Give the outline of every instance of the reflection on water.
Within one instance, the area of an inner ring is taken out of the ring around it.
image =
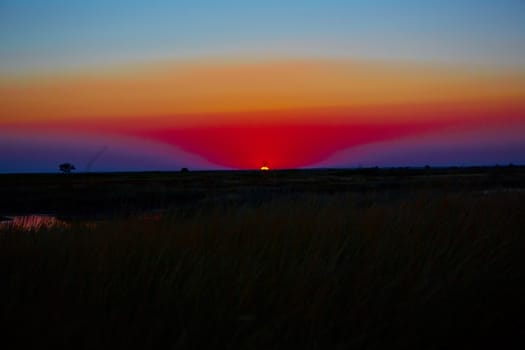
[[[53,216],[47,215],[43,215],[36,214],[32,215],[26,215],[6,217],[4,221],[0,221],[0,230],[5,229],[9,229],[24,230],[28,231],[32,230],[36,230],[54,227],[66,227],[70,225],[65,222],[60,220]]]
[[[11,230],[34,231],[58,227],[66,228],[71,227],[71,221],[78,225],[92,229],[96,227],[101,223],[108,221],[108,219],[82,220],[67,221],[59,219],[53,215],[39,214],[31,214],[29,215],[3,216],[0,215],[0,231]],[[161,209],[148,211],[136,216],[136,220],[147,222],[158,221],[164,218],[165,210]]]

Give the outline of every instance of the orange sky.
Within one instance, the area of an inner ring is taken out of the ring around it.
[[[289,122],[296,118],[305,121],[304,113],[245,113],[259,111],[275,111],[317,108],[370,110],[392,105],[411,106],[416,109],[418,105],[460,105],[464,108],[503,104],[507,106],[525,101],[525,73],[521,71],[467,68],[456,65],[431,65],[427,64],[324,60],[294,60],[255,62],[205,60],[197,62],[161,62],[130,66],[106,67],[75,72],[12,77],[0,77],[0,123],[13,123],[66,121],[117,122],[136,117],[154,120],[158,123],[179,126],[212,125],[235,122]],[[375,113],[361,112],[351,116],[334,113],[322,121],[355,122],[362,118],[369,122],[399,121],[397,113]],[[416,118],[426,118],[423,114]]]
[[[421,140],[437,133],[445,139],[450,132],[481,130],[487,135],[495,134],[503,141],[510,130],[525,130],[525,72],[454,65],[434,65],[410,62],[405,63],[328,60],[278,60],[270,61],[201,60],[196,62],[182,61],[85,69],[81,71],[61,72],[0,77],[0,130],[23,130],[43,133],[59,131],[73,139],[79,134],[135,137],[174,146],[221,166],[245,169],[258,168],[263,162],[275,168],[294,168],[319,163],[336,152],[361,145],[417,137]]]

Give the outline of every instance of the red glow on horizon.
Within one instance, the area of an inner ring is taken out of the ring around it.
[[[519,132],[524,129],[525,104],[521,103],[514,105],[485,104],[469,105],[433,105],[381,106],[359,109],[322,109],[256,112],[250,113],[249,118],[242,120],[242,114],[229,113],[191,116],[208,123],[181,126],[176,124],[181,116],[131,116],[122,121],[116,120],[84,119],[80,120],[36,122],[28,124],[3,123],[8,128],[31,130],[42,134],[60,131],[64,138],[90,137],[103,134],[109,137],[127,136],[167,144],[203,158],[212,164],[235,169],[259,169],[264,165],[275,169],[287,169],[314,166],[338,152],[357,146],[412,137],[421,140],[432,134],[459,133],[463,131],[482,131],[489,135],[502,127]],[[484,137],[480,135],[479,139],[468,141],[481,144]],[[447,143],[446,137],[442,142]]]
[[[271,163],[273,169],[285,169],[309,166],[321,161],[337,151],[360,144],[396,138],[427,131],[433,128],[431,123],[416,125],[285,125],[201,127],[178,129],[167,129],[140,132],[141,136],[146,137],[176,145],[187,151],[200,155],[212,162],[220,165],[238,169],[261,169]]]

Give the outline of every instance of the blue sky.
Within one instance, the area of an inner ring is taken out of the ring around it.
[[[0,0],[0,72],[7,72],[30,69],[75,67],[84,65],[154,59],[251,55],[264,56],[312,56],[418,60],[525,66],[525,2],[520,0],[493,0],[395,1],[382,0],[370,1],[211,1],[126,1],[106,0],[74,1]]]
[[[55,171],[59,162],[69,161],[81,167],[104,145],[110,149],[97,162],[98,170],[205,168],[254,168],[263,160],[280,167],[312,165],[321,158],[301,159],[304,154],[314,153],[329,157],[322,166],[375,165],[421,165],[523,163],[525,116],[525,0],[279,0],[187,0],[183,1],[81,0],[0,0],[0,103],[0,151],[0,172],[33,171]],[[350,129],[329,128],[318,131],[317,149],[310,150],[308,129],[299,124],[283,133],[285,121],[303,122],[303,108],[329,108],[322,114],[313,116],[318,123],[341,122]],[[262,134],[236,135],[226,128],[209,129],[233,120],[240,123],[271,123]],[[354,134],[353,123],[363,123],[371,136],[360,146],[362,134]],[[365,109],[363,113],[386,123],[363,120],[353,108],[355,103]],[[436,127],[427,131],[418,128],[417,120],[427,120]],[[197,132],[175,133],[194,122]],[[126,127],[131,118],[138,117],[137,131]],[[331,108],[344,108],[344,121],[338,111],[330,118]],[[198,113],[201,126],[199,130],[192,114]],[[242,110],[243,119],[227,113]],[[169,62],[156,70],[158,61]],[[388,122],[397,120],[405,129]],[[297,67],[298,62],[317,63]],[[193,65],[195,59],[204,64]],[[384,140],[387,134],[395,138]]]

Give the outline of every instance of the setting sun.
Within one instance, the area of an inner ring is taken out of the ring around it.
[[[268,166],[261,166],[260,170],[263,171],[269,171],[270,170]]]

